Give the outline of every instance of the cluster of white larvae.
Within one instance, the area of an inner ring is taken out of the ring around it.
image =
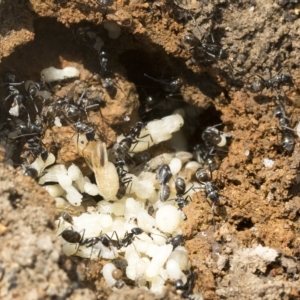
[[[73,255],[93,259],[101,258],[111,260],[121,257],[127,261],[126,273],[119,277],[124,276],[135,281],[137,285],[147,287],[153,292],[161,293],[167,279],[173,282],[180,279],[184,285],[187,281],[187,274],[190,269],[187,250],[181,245],[174,247],[169,239],[182,233],[178,226],[185,220],[185,215],[178,208],[176,201],[175,179],[179,176],[186,180],[188,193],[184,197],[195,193],[193,188],[200,185],[189,181],[199,166],[198,162],[192,161],[192,154],[184,151],[162,154],[150,160],[144,170],[137,172],[127,167],[126,178],[132,178],[126,190],[126,194],[120,201],[116,197],[120,184],[115,165],[108,159],[111,155],[105,144],[98,139],[88,142],[84,133],[73,137],[79,155],[84,157],[88,165],[95,174],[96,184],[91,183],[74,164],[67,168],[63,165],[53,165],[50,169],[45,167],[54,163],[54,157],[51,153],[45,163],[40,157],[32,165],[40,174],[39,183],[45,185],[45,189],[56,199],[57,207],[61,210],[71,204],[75,211],[80,212],[77,216],[72,215],[72,223],[61,216],[57,221],[57,235],[62,240],[63,250],[66,255]],[[184,121],[179,111],[168,117],[150,122],[145,126],[140,135],[143,141],[134,144],[128,154],[145,150],[154,144],[170,139],[173,133],[179,131]],[[132,237],[122,248],[115,245],[106,246],[100,241],[90,246],[83,243],[69,243],[61,236],[65,230],[72,230],[78,232],[82,236],[81,241],[89,238],[105,236],[115,241],[121,241],[131,233]],[[155,171],[160,164],[168,164],[173,177],[170,181],[170,198],[166,201],[160,201],[159,192],[161,187],[157,180]],[[114,289],[119,279],[113,275],[117,268],[112,262],[108,262],[103,269],[103,275],[108,285]],[[105,199],[87,209],[83,207],[83,192],[93,196],[100,194]],[[143,232],[135,236],[132,229],[139,227]],[[150,207],[154,213],[148,214]],[[124,137],[119,137],[118,142],[122,141]]]

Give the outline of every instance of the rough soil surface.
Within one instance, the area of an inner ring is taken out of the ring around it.
[[[38,80],[40,71],[47,67],[76,66],[81,72],[81,81],[88,80],[99,68],[98,57],[92,49],[75,41],[73,32],[81,26],[89,26],[100,33],[107,48],[111,50],[114,63],[111,67],[117,78],[117,94],[112,100],[102,88],[105,105],[101,111],[102,116],[90,113],[91,120],[98,124],[107,137],[107,141],[114,141],[118,125],[126,130],[138,120],[138,107],[143,105],[143,88],[148,92],[157,91],[157,85],[142,75],[146,73],[156,78],[167,78],[179,76],[184,82],[181,92],[186,102],[197,107],[186,122],[192,148],[200,140],[200,132],[207,126],[224,123],[224,130],[233,134],[232,142],[226,151],[219,154],[221,161],[220,168],[212,174],[221,196],[221,205],[215,208],[214,219],[204,193],[200,191],[184,210],[187,220],[182,227],[193,268],[197,276],[194,292],[204,299],[300,299],[299,271],[300,263],[299,211],[300,207],[298,170],[300,160],[298,135],[293,153],[287,154],[280,148],[281,134],[277,132],[278,121],[273,114],[275,106],[272,91],[266,89],[260,94],[250,94],[248,86],[258,79],[256,73],[268,80],[269,74],[264,72],[268,67],[274,76],[279,70],[293,77],[294,87],[283,88],[287,99],[285,106],[293,128],[298,120],[300,79],[299,70],[300,33],[299,4],[288,4],[289,1],[192,1],[166,1],[150,2],[118,0],[109,8],[102,7],[95,1],[19,1],[13,3],[0,1],[0,41],[1,75],[6,70],[16,70],[18,78]],[[136,288],[112,293],[106,288],[101,276],[101,263],[61,257],[59,244],[55,241],[54,222],[55,212],[53,200],[29,178],[5,165],[1,165],[0,252],[0,296],[5,299],[180,299],[171,291],[158,298]],[[81,158],[69,146],[74,130],[70,127],[50,127],[43,140],[47,147],[55,146],[59,160],[68,163]],[[211,32],[217,45],[221,45],[228,55],[226,60],[215,59],[205,53],[184,47],[181,37],[190,32],[209,43]],[[112,19],[121,26],[122,34],[117,40],[109,39],[101,23]],[[275,249],[277,254],[270,260],[257,254],[254,249],[259,245]],[[273,167],[264,167],[264,158],[275,160]],[[166,103],[159,113],[167,113],[170,103]],[[74,86],[69,84],[59,92],[66,93]]]
[[[81,288],[80,277],[80,264],[76,264],[68,258],[62,256],[61,251],[61,246],[56,237],[54,227],[54,221],[57,214],[53,200],[44,189],[38,186],[33,179],[24,176],[20,170],[15,170],[11,167],[6,165],[1,165],[1,188],[0,214],[1,240],[0,251],[1,255],[0,264],[1,279],[0,286],[0,299],[78,299],[76,295],[78,293],[86,296],[90,299],[96,299],[90,290]]]

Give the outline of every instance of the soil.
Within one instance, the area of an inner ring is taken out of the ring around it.
[[[89,112],[90,120],[99,126],[106,137],[108,146],[113,142],[120,128],[126,132],[141,116],[139,107],[143,107],[147,93],[159,95],[159,84],[144,76],[145,73],[156,78],[181,77],[184,83],[180,91],[186,103],[193,106],[186,120],[185,130],[189,140],[189,151],[200,139],[200,134],[205,127],[223,123],[221,129],[233,135],[228,149],[219,152],[220,166],[213,174],[213,179],[219,190],[221,200],[213,215],[204,193],[200,191],[184,209],[187,219],[182,226],[185,242],[196,277],[194,291],[200,299],[300,299],[299,271],[300,263],[299,211],[300,207],[298,168],[300,161],[299,137],[295,133],[295,147],[290,154],[281,148],[281,134],[278,130],[278,121],[274,116],[275,103],[272,89],[265,89],[259,94],[249,93],[249,84],[259,80],[258,74],[268,80],[267,67],[274,76],[280,71],[293,77],[293,86],[280,88],[280,93],[285,95],[285,108],[293,129],[298,121],[300,76],[299,71],[300,32],[299,5],[291,1],[256,0],[250,1],[171,0],[152,2],[118,0],[108,7],[102,7],[94,0],[27,1],[17,0],[13,3],[0,1],[0,43],[1,75],[7,70],[13,70],[21,80],[39,80],[41,70],[50,66],[57,67],[74,66],[81,71],[80,80],[88,82],[89,89],[96,80],[93,76],[99,69],[99,61],[94,49],[80,42],[76,33],[79,28],[86,26],[97,32],[112,55],[110,68],[116,76],[116,94],[112,97],[100,84],[92,86],[100,91],[105,104],[100,113]],[[53,199],[31,179],[6,164],[7,154],[3,153],[1,168],[0,205],[0,297],[7,299],[181,299],[170,284],[163,296],[157,296],[137,288],[113,292],[107,288],[101,275],[102,262],[63,256],[60,251],[61,246],[55,238],[54,221],[57,214]],[[69,145],[74,130],[71,126],[61,127],[49,126],[43,141],[48,149],[54,146],[58,162],[68,164],[75,161],[85,168],[85,163]],[[228,59],[219,59],[200,49],[187,49],[181,38],[190,32],[209,44],[212,34],[216,45],[222,45],[222,49],[228,53]],[[145,120],[169,114],[178,104],[171,99],[158,109],[144,115]],[[110,39],[101,23],[114,20],[120,27],[122,34],[118,39]],[[79,84],[67,83],[57,92],[64,96],[73,89],[79,93],[83,88]],[[261,246],[264,252],[277,251],[272,259],[250,254]],[[264,159],[274,160],[274,166],[265,166]]]

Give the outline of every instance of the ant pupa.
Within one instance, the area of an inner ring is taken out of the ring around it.
[[[119,179],[117,171],[115,165],[108,160],[107,150],[106,147],[106,143],[94,140],[89,142],[85,134],[78,134],[74,139],[75,146],[79,155],[85,158],[88,165],[95,174],[96,182],[102,196],[108,199],[115,199],[117,194],[120,187]]]

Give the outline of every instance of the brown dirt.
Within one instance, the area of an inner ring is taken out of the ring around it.
[[[16,70],[18,78],[38,80],[41,69],[48,67],[76,66],[81,72],[81,80],[85,80],[98,71],[98,59],[93,50],[75,42],[72,33],[77,27],[89,25],[104,37],[105,44],[113,53],[113,70],[117,77],[118,92],[114,100],[103,91],[105,106],[101,111],[102,116],[90,113],[91,121],[98,123],[110,142],[115,139],[116,124],[127,128],[138,120],[138,99],[137,88],[148,84],[142,73],[155,74],[158,79],[167,66],[165,77],[180,76],[185,81],[181,91],[186,102],[197,106],[202,115],[198,116],[195,134],[191,136],[191,143],[195,143],[204,127],[222,122],[233,138],[218,170],[214,174],[222,200],[215,213],[216,231],[213,230],[211,209],[203,193],[199,192],[184,210],[188,220],[182,226],[192,265],[197,276],[194,292],[206,299],[300,299],[299,276],[300,265],[299,210],[299,180],[297,176],[300,158],[298,137],[293,153],[289,155],[279,150],[280,137],[273,128],[277,126],[271,92],[264,91],[261,95],[250,94],[246,86],[256,80],[255,74],[267,77],[263,72],[265,68],[290,74],[294,79],[294,88],[284,88],[288,100],[286,108],[293,124],[299,114],[299,84],[300,21],[292,4],[281,7],[274,1],[194,1],[162,1],[156,2],[118,1],[108,9],[102,8],[94,1],[25,1],[11,3],[0,1],[0,45],[1,73],[6,70]],[[7,166],[1,164],[0,247],[0,295],[7,299],[179,299],[171,290],[159,298],[136,288],[110,294],[100,275],[102,263],[62,257],[55,236],[53,223],[55,215],[53,200],[33,181]],[[181,39],[189,30],[199,37],[205,34],[208,41],[210,29],[213,33],[217,44],[222,44],[230,57],[226,60],[207,63],[207,59],[194,64],[189,50],[183,47]],[[54,128],[47,130],[44,141],[49,146],[54,144],[58,152],[58,160],[67,163],[79,158],[69,147],[73,131],[72,127]],[[263,269],[239,258],[239,250],[260,245],[278,250],[278,257]],[[101,26],[102,20],[114,20],[122,27],[122,34],[118,40],[110,40]],[[196,22],[203,32],[199,31],[194,22],[182,8],[192,9],[197,15]],[[271,169],[263,166],[263,158],[273,159],[275,163]],[[126,116],[131,117],[129,122],[123,121]],[[42,247],[47,242],[51,247]]]

